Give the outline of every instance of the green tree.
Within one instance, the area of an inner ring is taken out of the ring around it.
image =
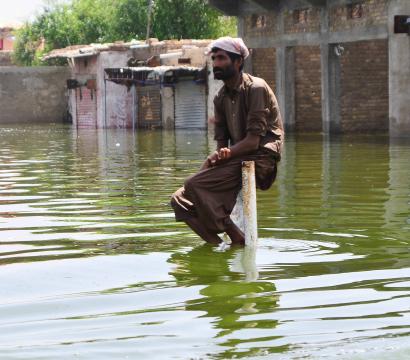
[[[144,39],[146,35],[147,21],[147,0],[116,0],[117,4],[111,20],[110,22],[111,26],[109,30],[111,38],[119,40],[129,41],[133,39]]]
[[[119,40],[128,41],[132,39],[144,39],[146,35],[147,19],[147,0],[73,0],[68,3],[50,2],[36,18],[33,22],[25,24],[16,34],[15,54],[14,58],[17,63],[23,65],[39,65],[43,54],[52,50],[72,45],[107,42]],[[236,33],[236,20],[222,16],[219,12],[209,6],[205,0],[155,0],[151,20],[152,26],[151,37],[156,37],[161,40],[166,39],[196,38],[201,39],[218,37],[224,35],[231,35]]]
[[[36,65],[36,61],[40,55],[37,50],[40,47],[41,41],[40,35],[36,33],[35,28],[31,24],[27,23],[16,32],[16,40],[14,44],[13,61],[18,64],[25,66]]]
[[[222,16],[218,11],[210,7],[205,0],[157,0],[155,3],[152,24],[152,34],[159,39],[170,39],[193,38],[199,39],[214,38],[225,35],[234,35],[236,32],[236,20]]]

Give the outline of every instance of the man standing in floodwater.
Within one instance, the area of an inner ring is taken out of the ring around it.
[[[187,178],[183,186],[173,194],[171,202],[177,221],[183,221],[206,242],[217,244],[221,242],[220,233],[226,232],[234,244],[244,245],[244,234],[232,221],[230,216],[242,185],[242,161],[255,160],[255,173],[257,188],[264,190],[270,188],[276,177],[277,163],[280,159],[284,136],[282,121],[276,98],[272,90],[264,80],[243,72],[244,61],[250,53],[241,38],[224,37],[212,42],[210,51],[213,64],[214,78],[224,81],[224,85],[214,99],[215,113],[215,139],[217,143],[217,150],[208,157],[199,172]]]

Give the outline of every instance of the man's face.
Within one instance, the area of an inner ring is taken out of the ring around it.
[[[231,78],[237,74],[239,70],[239,66],[235,63],[233,63],[231,59],[228,55],[224,50],[219,50],[211,54],[211,58],[213,62],[213,71],[215,79],[220,80],[227,80]]]

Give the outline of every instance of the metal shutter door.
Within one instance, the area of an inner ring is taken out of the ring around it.
[[[199,129],[203,129],[207,127],[206,116],[206,101],[205,86],[196,84],[192,81],[182,81],[177,83],[175,89],[175,129],[190,129],[194,128]]]
[[[160,89],[159,85],[149,85],[151,86],[138,87],[137,93],[138,99],[138,127],[145,128],[161,127],[161,108]]]

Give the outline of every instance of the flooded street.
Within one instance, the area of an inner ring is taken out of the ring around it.
[[[388,137],[338,138],[330,142],[320,136],[288,136],[278,178],[271,190],[258,193],[259,246],[256,252],[238,247],[222,251],[204,244],[183,224],[175,222],[169,203],[170,196],[190,173],[195,172],[214,145],[205,132],[117,131],[78,131],[60,125],[45,127],[2,127],[0,133],[0,359],[221,359],[261,357],[271,359],[407,359],[410,349],[410,142],[389,143]]]

